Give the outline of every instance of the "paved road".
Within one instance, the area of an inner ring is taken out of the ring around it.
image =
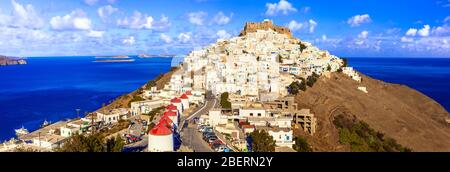
[[[204,106],[198,109],[189,115],[181,124],[182,126],[186,120],[189,123],[187,128],[182,129],[182,136],[183,144],[187,146],[197,152],[211,152],[213,151],[209,146],[202,138],[201,133],[197,131],[197,125],[190,122],[194,117],[200,117],[200,116],[208,113],[210,109],[216,107],[217,103],[217,99],[213,96],[208,96],[208,97],[205,102]]]

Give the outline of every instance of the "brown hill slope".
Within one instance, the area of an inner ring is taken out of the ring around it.
[[[318,127],[315,136],[309,138],[313,146],[316,151],[349,151],[348,147],[339,144],[339,138],[338,131],[332,122],[334,116],[343,113],[353,115],[357,118],[369,124],[372,129],[385,133],[385,135],[394,139],[399,143],[413,149],[413,151],[450,151],[450,125],[445,120],[449,115],[447,111],[435,101],[421,93],[403,85],[385,83],[360,74],[364,78],[361,84],[340,73],[333,73],[330,78],[322,76],[312,88],[309,88],[304,92],[299,93],[296,97],[296,101],[299,105],[299,108],[310,108],[315,114],[318,119]],[[357,89],[358,86],[367,86],[368,94]]]
[[[108,111],[118,108],[129,108],[129,104],[133,99],[133,97],[137,97],[140,93],[140,89],[138,89],[128,94],[125,94],[117,98],[109,104],[97,110],[98,112],[102,112],[105,113]],[[169,82],[172,75],[179,68],[172,68],[171,71],[161,75],[153,80],[157,89],[163,89],[165,84]],[[145,85],[141,87],[141,88],[145,87]]]

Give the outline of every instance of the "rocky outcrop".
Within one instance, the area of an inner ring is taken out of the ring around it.
[[[288,35],[289,38],[292,38],[292,34],[289,28],[274,25],[272,21],[268,20],[266,20],[262,22],[247,22],[245,25],[244,30],[241,31],[240,36],[243,36],[247,34],[248,33],[255,32],[258,30],[266,30],[271,29],[279,33]]]
[[[315,115],[318,119],[318,127],[314,136],[308,138],[311,142],[316,151],[349,151],[347,146],[339,144],[339,136],[337,128],[333,124],[334,117],[340,114],[349,114],[367,123],[372,128],[383,133],[387,136],[394,139],[400,144],[410,148],[414,151],[450,151],[450,125],[446,121],[450,114],[437,102],[423,94],[406,86],[397,84],[392,84],[371,78],[362,74],[362,83],[359,83],[341,73],[333,73],[330,78],[322,76],[312,88],[307,88],[306,92],[299,93],[296,97],[296,101],[299,105],[299,108],[309,108]],[[367,88],[368,94],[362,91],[357,89],[360,85]]]
[[[0,56],[0,66],[15,65],[23,65],[28,63],[24,60],[24,59],[16,57]]]

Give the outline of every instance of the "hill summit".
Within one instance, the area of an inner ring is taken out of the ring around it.
[[[258,30],[267,30],[272,29],[272,30],[281,34],[286,34],[289,38],[293,38],[292,33],[290,29],[285,27],[279,26],[274,25],[272,21],[270,20],[265,20],[262,22],[247,22],[245,25],[243,30],[241,31],[240,36],[243,36],[249,34],[247,33],[255,32]]]

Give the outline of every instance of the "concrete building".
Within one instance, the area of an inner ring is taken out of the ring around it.
[[[312,135],[315,133],[317,124],[317,119],[313,116],[315,115],[311,113],[309,109],[302,109],[298,111],[294,111],[292,115],[293,117],[293,122],[296,128],[300,128],[301,129],[305,132]]]

